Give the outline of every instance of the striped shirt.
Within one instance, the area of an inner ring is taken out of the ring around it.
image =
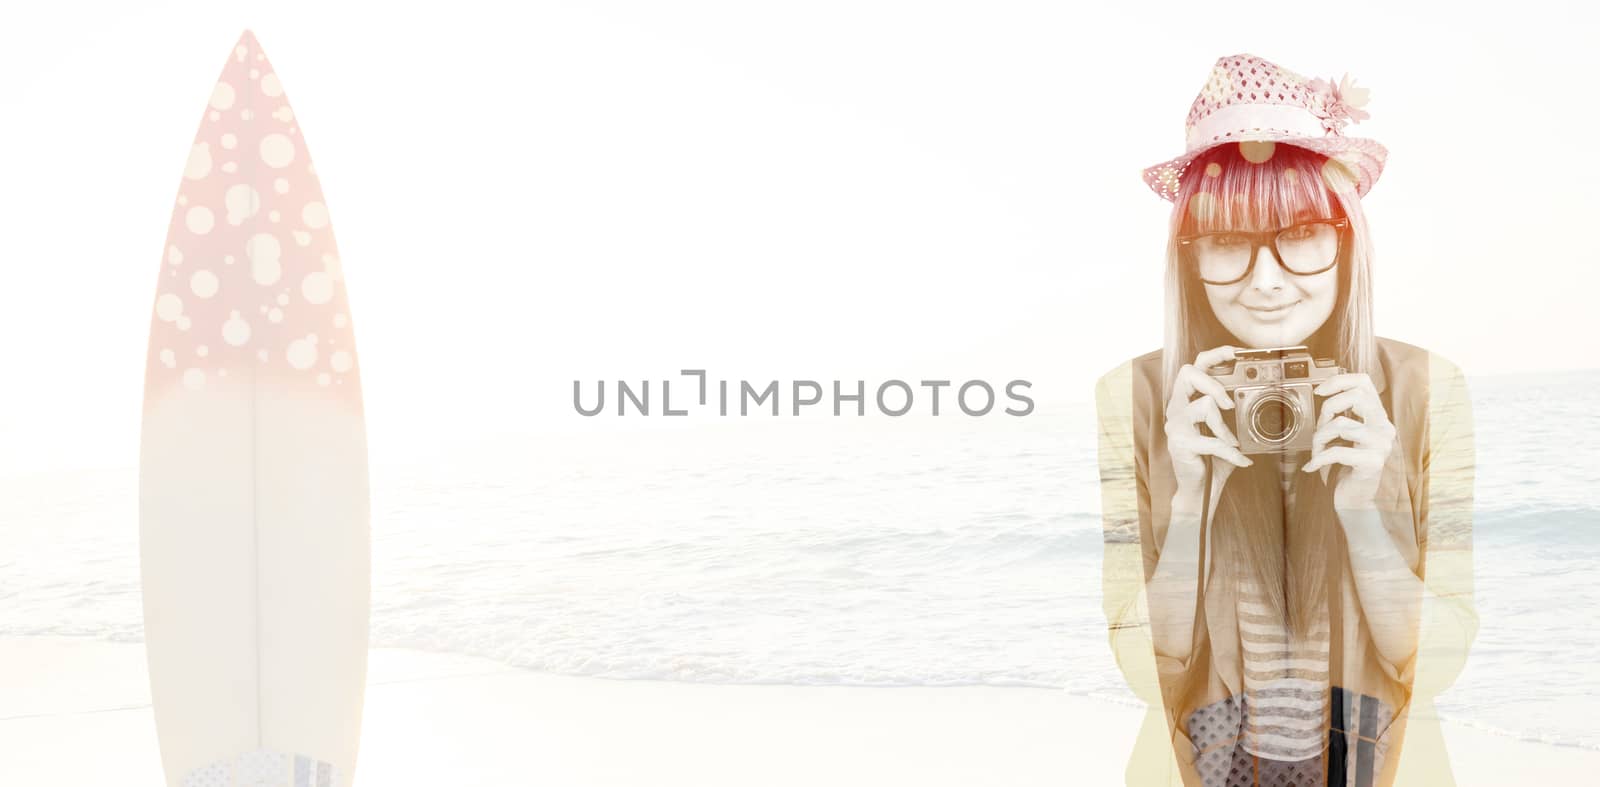
[[[1250,753],[1262,758],[1291,761],[1315,758],[1324,748],[1327,688],[1329,684],[1328,646],[1330,633],[1325,618],[1317,624],[1307,641],[1293,644],[1283,623],[1277,618],[1258,583],[1244,582],[1239,598],[1238,619],[1244,665],[1244,734],[1241,744]],[[1295,473],[1310,456],[1303,454],[1283,454],[1279,462],[1286,511],[1293,510]]]

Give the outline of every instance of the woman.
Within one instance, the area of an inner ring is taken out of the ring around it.
[[[1471,602],[1470,536],[1473,454],[1470,410],[1462,375],[1452,363],[1421,348],[1373,335],[1371,314],[1372,244],[1360,202],[1382,170],[1387,151],[1375,141],[1343,136],[1344,124],[1364,118],[1365,91],[1302,77],[1250,54],[1221,58],[1187,117],[1188,152],[1145,171],[1146,184],[1173,203],[1166,282],[1168,308],[1164,347],[1122,364],[1097,384],[1105,534],[1105,611],[1119,667],[1150,709],[1127,772],[1129,785],[1453,785],[1430,699],[1458,674],[1477,625]]]

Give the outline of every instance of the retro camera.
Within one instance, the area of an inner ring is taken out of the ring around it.
[[[1344,371],[1333,359],[1313,358],[1306,346],[1286,347],[1236,351],[1234,360],[1211,367],[1207,372],[1221,383],[1235,404],[1233,410],[1223,410],[1223,416],[1239,441],[1239,450],[1246,455],[1311,451],[1317,416],[1318,397],[1311,390],[1325,380]]]

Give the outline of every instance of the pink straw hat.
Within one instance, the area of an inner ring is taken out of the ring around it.
[[[1186,152],[1181,156],[1144,169],[1141,175],[1152,190],[1169,201],[1175,200],[1183,173],[1193,159],[1216,146],[1234,142],[1249,141],[1291,144],[1328,156],[1331,162],[1337,162],[1355,182],[1358,195],[1364,196],[1377,181],[1387,156],[1387,149],[1375,140],[1343,136],[1343,126],[1370,117],[1361,109],[1368,101],[1368,89],[1355,87],[1348,74],[1336,85],[1330,80],[1306,78],[1249,53],[1220,58],[1214,65],[1209,78],[1192,105],[1186,120]],[[1270,146],[1252,146],[1258,154],[1264,147],[1270,156]]]

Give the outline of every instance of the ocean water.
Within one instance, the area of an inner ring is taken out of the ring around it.
[[[1040,686],[1133,703],[1107,648],[1100,602],[1101,531],[1093,404],[1044,407],[1031,417],[736,419],[638,433],[599,428],[456,444],[404,459],[387,457],[375,439],[373,460],[373,644],[473,654],[541,671],[612,678],[727,683]],[[1600,505],[1589,494],[1600,487],[1600,371],[1471,378],[1478,452],[1475,558],[1480,629],[1467,668],[1438,704],[1443,716],[1508,736],[1600,749],[1600,735],[1587,712],[1600,696]],[[73,635],[132,642],[141,639],[136,467],[0,476],[0,636]]]

